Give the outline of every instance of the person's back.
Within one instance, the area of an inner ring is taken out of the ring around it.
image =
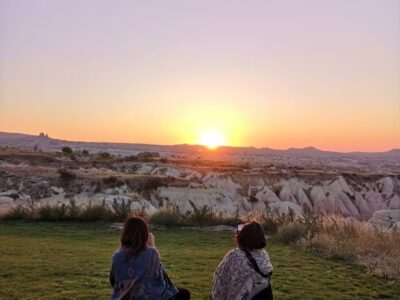
[[[159,255],[156,249],[152,247],[146,247],[146,249],[142,250],[136,257],[129,259],[129,250],[119,250],[113,255],[112,262],[112,267],[110,276],[110,280],[114,288],[113,293],[111,298],[114,300],[121,299],[132,299],[134,295],[134,299],[171,299],[177,292],[177,290],[164,275],[164,271],[161,265]]]
[[[272,273],[272,265],[265,249],[266,243],[262,227],[256,221],[245,225],[242,230],[238,230],[237,241],[239,248],[229,251],[224,258],[215,271],[212,290],[212,298],[215,300],[250,300],[260,299],[271,300],[273,297],[270,281],[270,277]]]
[[[148,227],[143,219],[136,217],[129,217],[126,221],[123,229],[121,233],[121,245],[120,249],[116,251],[112,257],[112,262],[110,274],[110,283],[113,288],[111,300],[129,300],[133,299],[138,300],[185,300],[190,299],[190,292],[184,289],[177,289],[172,283],[168,277],[161,263],[159,253],[155,247],[154,236],[148,231]]]

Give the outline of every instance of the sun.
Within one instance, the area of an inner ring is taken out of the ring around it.
[[[199,139],[199,144],[205,146],[211,150],[213,150],[219,147],[220,146],[225,145],[226,142],[222,134],[217,130],[209,130],[202,132],[202,133]]]

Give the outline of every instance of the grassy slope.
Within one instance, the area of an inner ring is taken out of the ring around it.
[[[108,274],[110,257],[118,245],[118,232],[108,230],[105,225],[88,225],[57,223],[38,223],[0,222],[0,299],[108,299],[110,294],[108,283]],[[380,279],[366,274],[365,270],[359,267],[340,262],[323,259],[281,244],[269,243],[268,250],[275,268],[273,282],[273,287],[276,299],[351,299],[400,298],[400,283],[386,283]],[[156,241],[164,263],[172,280],[179,286],[186,287],[192,291],[193,299],[204,299],[209,294],[213,271],[226,252],[234,246],[232,235],[224,233],[205,233],[180,229],[155,231]]]

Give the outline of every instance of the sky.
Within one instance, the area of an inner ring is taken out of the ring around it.
[[[251,0],[247,1],[227,0],[150,0],[146,1],[96,0],[0,0],[0,131],[36,134],[46,131],[51,137],[72,140],[149,143],[153,144],[208,143],[281,149],[312,146],[322,149],[340,151],[382,151],[400,147],[400,0],[337,0],[333,1],[311,0]]]

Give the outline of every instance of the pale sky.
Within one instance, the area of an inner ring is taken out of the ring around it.
[[[113,1],[87,0],[0,0],[0,131],[30,133],[47,132],[51,137],[73,140],[150,143],[159,144],[199,143],[207,135],[216,136],[227,145],[279,148],[314,146],[323,149],[342,151],[377,151],[400,148],[400,0],[290,0],[260,1],[184,0]]]

